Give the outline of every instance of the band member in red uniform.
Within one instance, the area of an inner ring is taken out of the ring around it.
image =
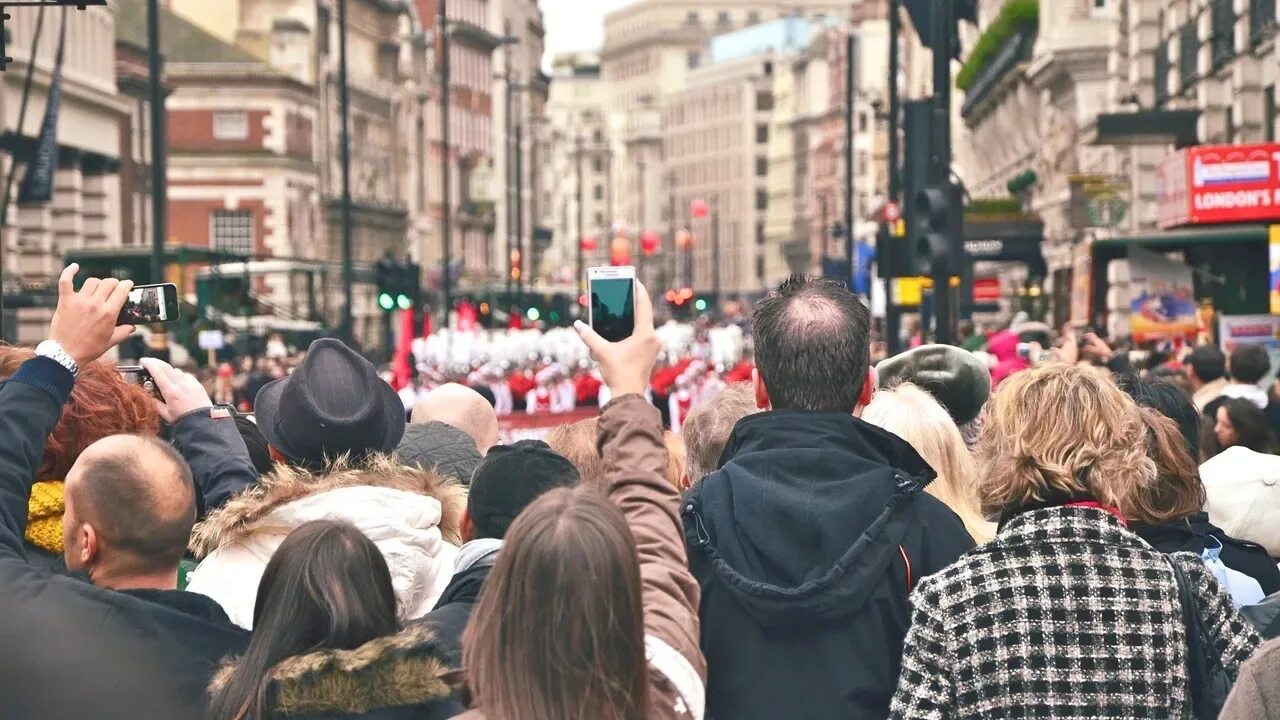
[[[677,380],[677,389],[670,397],[669,402],[670,424],[672,433],[679,434],[684,423],[694,403],[694,396],[692,390],[693,381],[686,375]]]

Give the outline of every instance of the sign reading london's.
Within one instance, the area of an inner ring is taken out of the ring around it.
[[[1157,170],[1158,225],[1163,228],[1224,223],[1273,221],[1280,220],[1280,143],[1261,143],[1248,145],[1200,146],[1182,149],[1164,159]]]

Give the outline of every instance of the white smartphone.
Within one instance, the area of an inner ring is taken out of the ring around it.
[[[631,266],[590,267],[587,273],[589,301],[589,325],[602,337],[611,342],[618,342],[630,336],[635,330],[635,268]]]

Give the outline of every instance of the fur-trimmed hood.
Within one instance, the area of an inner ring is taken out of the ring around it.
[[[462,708],[454,704],[452,689],[444,677],[449,670],[442,659],[432,629],[425,624],[417,623],[394,635],[378,638],[352,650],[322,650],[286,659],[271,670],[269,680],[275,715],[293,717],[357,716],[391,708],[431,710],[412,713],[416,717],[449,717]],[[223,663],[210,685],[210,694],[215,696],[230,679],[240,660],[236,658]]]
[[[319,475],[291,468],[281,468],[210,515],[193,533],[192,551],[203,560],[189,576],[188,590],[206,595],[217,601],[237,625],[251,630],[258,583],[271,556],[291,531],[311,520],[336,520],[351,523],[377,545],[388,565],[402,618],[409,621],[429,612],[449,582],[458,550],[460,518],[465,501],[463,486],[430,472],[404,466],[386,458],[378,458],[354,465],[342,461]]]
[[[195,526],[189,548],[198,559],[252,531],[250,526],[280,506],[311,496],[346,487],[365,486],[399,490],[435,498],[441,503],[440,530],[445,540],[456,545],[461,544],[461,518],[466,506],[466,489],[460,482],[414,466],[406,466],[387,456],[376,456],[359,463],[351,462],[344,457],[330,465],[324,472],[313,472],[280,464],[257,485],[234,497]]]

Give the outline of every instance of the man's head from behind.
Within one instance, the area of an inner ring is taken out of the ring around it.
[[[482,455],[499,442],[499,427],[496,412],[492,404],[476,391],[460,384],[448,383],[430,391],[417,403],[412,414],[412,423],[419,424],[435,421],[443,423],[463,431],[475,441],[477,448]]]
[[[1263,380],[1270,370],[1270,358],[1268,352],[1263,346],[1255,344],[1244,344],[1237,347],[1231,352],[1229,360],[1229,371],[1233,382],[1243,384],[1257,384]]]
[[[1189,355],[1186,363],[1191,380],[1197,387],[1223,378],[1226,373],[1226,357],[1222,350],[1215,345],[1203,345],[1195,348]]]
[[[689,484],[697,482],[720,467],[720,458],[734,428],[739,420],[758,411],[751,383],[742,382],[729,385],[717,394],[691,410],[682,428],[682,432],[686,453],[686,473]]]
[[[99,441],[83,452],[67,476],[65,488],[64,553],[68,570],[84,570],[95,584],[116,589],[141,588],[174,588],[178,564],[187,545],[196,517],[194,486],[189,466],[173,448],[157,438],[118,434]]]
[[[869,401],[873,383],[868,382],[870,362],[870,313],[866,306],[842,284],[831,280],[791,276],[756,305],[753,322],[756,362],[755,391],[758,407],[779,410],[796,410],[851,413]]]
[[[555,488],[577,486],[580,482],[579,472],[571,462],[551,449],[547,444],[537,440],[523,440],[509,446],[495,446],[477,468],[471,480],[467,512],[463,520],[463,539],[467,541],[478,539],[502,539],[516,516],[541,495]]]

